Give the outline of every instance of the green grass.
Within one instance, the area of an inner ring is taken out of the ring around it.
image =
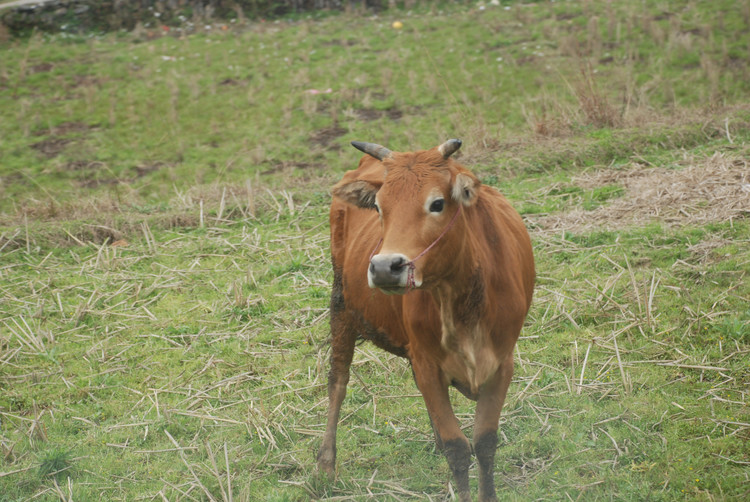
[[[325,425],[330,273],[327,214],[330,188],[360,157],[347,143],[352,140],[376,141],[396,150],[428,148],[454,136],[465,140],[459,160],[505,194],[524,217],[532,235],[539,276],[534,302],[518,347],[514,379],[501,423],[496,473],[501,500],[644,500],[747,500],[750,471],[750,313],[747,145],[750,140],[748,2],[648,3],[607,2],[507,4],[511,9],[450,4],[384,12],[377,17],[345,15],[234,26],[178,38],[119,33],[100,36],[38,35],[0,45],[0,344],[0,500],[167,500],[450,499],[450,470],[434,448],[429,420],[406,362],[366,344],[358,346],[338,437],[338,479],[328,482],[315,471],[315,457]],[[457,415],[470,432],[475,405],[452,390]]]

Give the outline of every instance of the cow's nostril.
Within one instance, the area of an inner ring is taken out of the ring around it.
[[[374,274],[376,270],[375,265],[371,262],[369,266],[369,271]]]
[[[397,257],[393,259],[393,260],[390,267],[392,272],[398,272],[405,266],[406,262],[406,260],[402,257]]]

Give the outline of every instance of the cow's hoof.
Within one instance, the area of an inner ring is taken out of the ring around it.
[[[333,465],[322,463],[318,463],[318,471],[322,474],[326,475],[327,477],[331,479],[335,478],[335,469]]]
[[[333,479],[335,476],[335,458],[330,458],[330,455],[325,455],[322,451],[318,456],[317,463],[319,472],[327,476],[328,478]]]
[[[467,492],[459,492],[458,494],[458,498],[459,502],[472,502],[471,495],[469,491],[465,491]]]

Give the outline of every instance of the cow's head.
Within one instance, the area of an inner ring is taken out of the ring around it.
[[[384,292],[402,294],[412,288],[427,287],[452,273],[464,248],[465,230],[463,209],[471,206],[477,200],[480,182],[474,175],[449,157],[461,147],[461,140],[452,139],[430,150],[403,153],[393,152],[382,146],[370,143],[352,142],[353,146],[369,155],[361,160],[359,168],[348,173],[333,189],[334,195],[352,204],[379,212],[383,239],[369,261],[368,282],[371,288],[378,288]]]

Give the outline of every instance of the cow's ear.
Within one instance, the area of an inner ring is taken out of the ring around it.
[[[452,188],[451,195],[454,200],[461,203],[465,206],[470,206],[476,201],[481,183],[473,174],[467,171],[465,171],[456,175]]]
[[[333,187],[332,194],[336,197],[361,208],[370,209],[375,209],[375,205],[376,195],[382,183],[374,183],[370,181],[360,180],[351,181],[344,179]]]
[[[382,185],[385,178],[386,169],[382,162],[369,155],[365,155],[360,160],[358,168],[347,172],[343,177],[332,189],[333,196],[337,197],[349,203],[365,209],[375,209],[375,195]]]

